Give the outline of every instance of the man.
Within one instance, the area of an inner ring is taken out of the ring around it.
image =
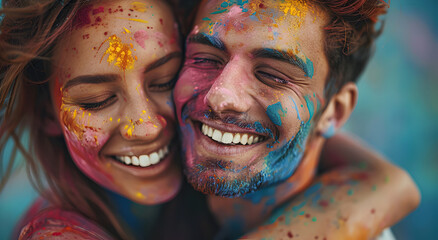
[[[187,40],[186,59],[174,92],[177,111],[184,139],[185,169],[188,179],[194,188],[205,193],[228,197],[245,197],[233,200],[211,197],[208,203],[223,225],[228,226],[225,235],[237,236],[260,223],[260,219],[267,219],[280,204],[289,203],[295,217],[308,216],[310,222],[316,222],[317,218],[310,215],[312,204],[320,204],[323,209],[335,201],[328,200],[330,194],[335,195],[351,184],[340,184],[335,190],[328,187],[322,191],[321,184],[315,184],[304,192],[303,201],[297,205],[289,199],[308,186],[314,177],[321,150],[326,138],[330,136],[346,122],[354,108],[358,92],[355,82],[367,63],[376,33],[373,25],[379,14],[384,13],[387,6],[383,1],[349,1],[340,3],[336,1],[306,1],[302,0],[268,1],[204,1],[199,8],[194,27]],[[365,238],[376,236],[381,230],[398,220],[400,216],[388,221],[384,215],[372,219],[374,224],[362,225],[364,218],[359,217],[349,222],[356,230],[366,228],[366,233],[352,233],[347,228],[337,227],[338,232],[328,235],[329,229],[322,229],[321,239],[328,236],[357,237],[361,236]],[[283,220],[288,212],[287,207],[277,211],[268,223],[275,223],[283,213]],[[279,232],[262,230],[259,236],[278,236]],[[233,212],[238,212],[248,217],[233,218]],[[416,202],[418,194],[414,188],[411,202]],[[335,220],[346,222],[342,212]],[[293,237],[293,232],[284,231],[282,236]],[[351,177],[358,172],[347,170],[347,176]],[[328,214],[327,222],[332,221],[332,214]]]

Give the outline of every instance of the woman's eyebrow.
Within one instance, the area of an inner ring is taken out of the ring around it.
[[[67,89],[74,86],[81,84],[93,84],[106,83],[115,82],[119,80],[119,75],[115,74],[99,74],[95,75],[84,75],[76,77],[70,80],[69,80],[64,84],[63,89]]]
[[[180,51],[177,51],[170,53],[165,56],[160,58],[149,64],[147,66],[144,71],[144,73],[145,73],[161,66],[162,65],[163,65],[169,61],[174,58],[180,58],[182,57],[182,53]]]

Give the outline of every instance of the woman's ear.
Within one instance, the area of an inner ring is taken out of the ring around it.
[[[337,130],[343,126],[350,116],[357,102],[358,92],[357,87],[355,83],[349,82],[342,87],[329,101],[326,108],[322,114],[320,118],[316,127],[316,134],[325,138],[328,138],[334,135]]]

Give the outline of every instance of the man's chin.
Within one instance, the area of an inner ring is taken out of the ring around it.
[[[210,161],[206,162],[210,162],[209,166],[202,166],[205,164],[196,164],[193,166],[186,166],[184,171],[187,177],[188,182],[192,185],[194,189],[205,194],[231,198],[243,196],[244,195],[255,191],[261,187],[264,182],[265,182],[261,173],[252,173],[247,169],[243,169],[238,172],[231,172],[222,166],[220,161],[213,163]]]

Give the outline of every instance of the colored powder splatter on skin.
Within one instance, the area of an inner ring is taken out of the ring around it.
[[[304,96],[309,113],[310,114],[309,119],[307,123],[311,123],[310,122],[313,116],[315,111],[314,107],[314,103],[313,102],[310,98],[312,98],[308,95]]]
[[[92,5],[87,5],[78,10],[74,20],[74,26],[77,28],[83,27],[89,24],[91,24],[90,12],[92,11]]]
[[[267,156],[264,158],[266,166],[261,172],[265,179],[265,182],[273,184],[283,180],[289,177],[294,173],[300,162],[304,153],[305,145],[310,129],[311,124],[301,124],[301,127],[297,135],[293,137],[282,146],[274,150],[269,152]]]
[[[350,196],[354,194],[354,193],[353,189],[349,189],[347,192],[348,195]]]
[[[66,128],[72,133],[80,140],[82,140],[84,133],[84,127],[78,124],[75,120],[77,116],[77,110],[71,111],[72,110],[61,105],[61,112],[62,110],[61,116],[61,120]]]
[[[132,7],[135,11],[142,12],[146,12],[148,9],[146,5],[146,3],[138,2],[135,2],[131,3]]]
[[[101,48],[104,43],[108,41],[109,42],[109,46],[106,50],[100,61],[100,62],[103,60],[104,56],[108,54],[108,57],[107,62],[111,64],[112,63],[114,62],[114,65],[118,67],[122,70],[125,71],[133,68],[135,61],[134,56],[133,58],[131,48],[132,50],[133,46],[132,44],[128,44],[122,43],[121,39],[115,35],[112,35],[100,45],[99,49]]]
[[[99,13],[103,13],[104,12],[104,8],[105,7],[101,6],[97,8],[92,10],[92,14],[95,15]]]
[[[296,103],[293,98],[289,96],[289,97],[294,104],[295,112],[296,110],[298,120],[301,120],[300,114]]]
[[[149,37],[148,33],[144,30],[139,30],[134,33],[134,38],[137,43],[144,49],[145,49],[145,41],[149,39]]]
[[[280,126],[282,125],[281,117],[285,117],[285,115],[287,112],[288,111],[284,110],[281,104],[281,102],[277,102],[277,103],[270,105],[267,108],[266,113],[272,122],[277,125]]]
[[[132,21],[144,23],[148,23],[148,21],[142,19],[130,18],[122,18],[118,17],[118,19],[122,19]]]
[[[296,28],[300,28],[302,24],[303,23],[308,11],[308,6],[305,0],[285,0],[280,2],[278,6],[279,10],[283,12],[284,14],[281,20],[284,20],[288,15],[293,16],[297,18],[297,20],[293,22],[291,22],[292,26]]]

